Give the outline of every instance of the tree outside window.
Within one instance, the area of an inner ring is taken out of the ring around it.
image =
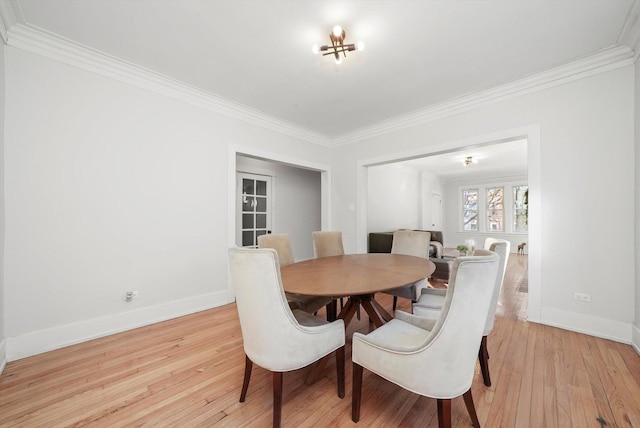
[[[478,189],[466,189],[462,191],[463,195],[463,230],[468,231],[478,231]]]
[[[494,188],[487,188],[487,231],[504,231],[504,187],[496,187]]]
[[[514,232],[528,232],[528,186],[524,185],[513,187],[513,217],[514,221],[513,228]]]

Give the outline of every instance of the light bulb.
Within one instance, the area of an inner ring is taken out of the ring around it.
[[[338,38],[340,38],[342,35],[342,31],[343,31],[341,26],[337,25],[333,27],[333,35]]]
[[[360,51],[364,50],[365,46],[364,42],[362,41],[358,41],[356,46],[358,51]]]
[[[319,45],[318,44],[314,44],[312,47],[312,52],[315,54],[319,53],[320,49]]]
[[[342,57],[340,56],[336,58],[335,59],[336,64],[338,64],[338,65],[342,63]]]

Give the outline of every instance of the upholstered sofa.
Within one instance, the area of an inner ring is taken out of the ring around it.
[[[448,281],[453,263],[453,258],[445,257],[443,253],[443,235],[441,231],[436,231],[422,230],[431,234],[431,239],[429,251],[429,259],[436,265],[436,269],[432,276],[441,279]],[[368,247],[368,253],[390,253],[393,242],[393,231],[389,232],[369,232]]]

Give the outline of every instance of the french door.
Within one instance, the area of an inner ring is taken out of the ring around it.
[[[271,232],[272,192],[272,177],[267,176],[243,173],[237,173],[238,204],[236,224],[236,245],[249,248],[256,248],[258,236]]]

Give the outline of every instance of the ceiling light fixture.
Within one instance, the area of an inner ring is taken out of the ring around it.
[[[323,52],[323,56],[329,55],[333,55],[335,60],[336,64],[340,64],[343,57],[346,57],[346,52],[355,50],[362,51],[364,48],[364,42],[359,41],[355,44],[345,44],[344,42],[346,35],[345,31],[341,26],[337,25],[333,29],[333,30],[329,35],[331,41],[331,45],[326,45],[320,46],[316,44],[312,48],[313,53]],[[343,56],[339,56],[342,52]]]
[[[465,166],[467,166],[474,163],[477,163],[477,160],[472,158],[472,156],[469,156],[464,159],[463,164]]]

